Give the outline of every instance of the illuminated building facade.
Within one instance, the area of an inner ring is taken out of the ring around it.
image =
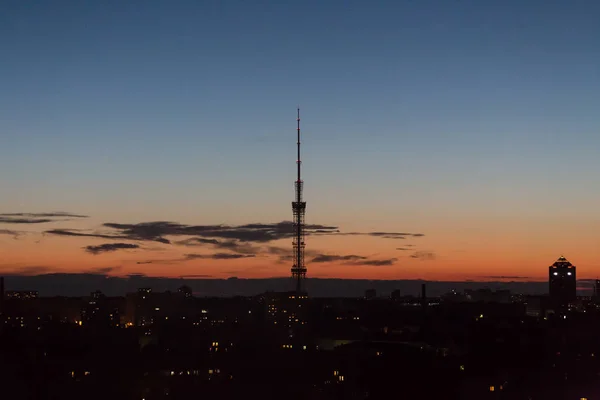
[[[22,300],[37,299],[38,297],[38,292],[36,291],[6,291],[5,294],[5,298],[8,299],[18,299]]]
[[[307,324],[308,296],[304,293],[300,293],[292,291],[290,292],[267,293],[265,296],[267,308],[267,318],[275,324],[278,324],[282,327],[291,328],[295,326]]]
[[[549,267],[549,292],[551,301],[557,306],[568,306],[568,304],[576,299],[576,267],[569,262],[565,257],[561,256],[554,264]]]

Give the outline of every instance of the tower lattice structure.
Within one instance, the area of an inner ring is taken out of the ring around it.
[[[295,183],[295,199],[292,203],[293,213],[294,238],[293,242],[294,258],[294,262],[291,269],[292,277],[296,283],[296,292],[300,293],[304,291],[304,283],[306,276],[307,269],[305,265],[305,257],[304,253],[305,247],[305,219],[306,203],[303,199],[302,193],[303,191],[303,182],[301,178],[301,155],[300,148],[301,144],[300,135],[300,111],[298,107],[297,112],[297,179]]]

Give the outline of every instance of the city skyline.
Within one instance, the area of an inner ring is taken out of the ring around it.
[[[185,1],[170,9],[155,1],[141,9],[117,3],[27,7],[14,3],[0,18],[0,42],[9,61],[0,65],[2,76],[11,76],[0,98],[0,179],[4,187],[0,210],[0,274],[86,273],[180,277],[287,277],[292,263],[292,202],[294,198],[296,105],[302,108],[304,198],[308,201],[307,278],[545,281],[548,267],[562,254],[575,264],[580,279],[595,279],[600,269],[600,251],[597,245],[600,218],[595,205],[600,194],[595,178],[600,123],[594,116],[600,102],[600,58],[597,53],[600,5],[583,1],[579,6],[513,1],[493,4],[433,2],[429,5],[385,2],[364,6],[360,2],[279,4],[259,9],[239,1],[200,5]]]

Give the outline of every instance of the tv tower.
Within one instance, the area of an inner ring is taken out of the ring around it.
[[[300,126],[300,110],[298,107],[297,112],[297,179],[295,183],[295,201],[292,202],[294,221],[294,239],[293,243],[294,255],[294,263],[291,269],[292,277],[296,282],[296,293],[304,292],[304,281],[306,277],[307,269],[304,262],[305,259],[304,254],[305,244],[304,240],[305,236],[305,218],[306,202],[302,199],[303,183],[301,179]]]

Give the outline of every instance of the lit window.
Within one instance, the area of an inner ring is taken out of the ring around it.
[[[339,376],[339,381],[343,382],[344,380],[344,376],[339,375],[341,376]]]
[[[337,370],[334,371],[334,376],[338,376],[339,375],[339,371]]]
[[[558,272],[554,272],[554,274],[552,275],[557,276],[558,274]]]
[[[491,391],[489,392],[494,392],[495,391],[495,387],[494,386],[490,386],[489,390]]]
[[[570,272],[568,272],[567,275],[570,276],[573,274]]]

